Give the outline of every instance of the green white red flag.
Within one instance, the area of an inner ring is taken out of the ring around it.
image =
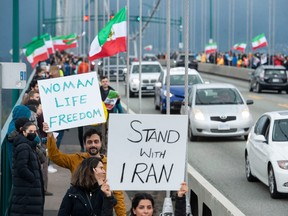
[[[257,36],[252,39],[252,50],[256,50],[256,49],[268,46],[268,44],[265,36],[263,32],[262,34],[261,34]]]
[[[49,54],[51,54],[55,53],[55,52],[52,39],[51,35],[50,35],[46,33],[46,34],[41,35],[40,37],[36,37],[32,38],[32,41],[36,41],[36,40],[40,39],[44,40],[46,46]]]
[[[119,11],[106,25],[98,34],[94,39],[91,44],[90,47],[89,56],[89,60],[92,61],[96,59],[105,57],[112,56],[120,52],[125,52],[126,50],[127,27],[126,16],[126,7],[125,7]]]
[[[24,49],[23,47],[23,52],[27,58],[28,61],[31,65],[33,69],[39,61],[44,61],[48,59],[49,57],[48,51],[44,41],[43,39],[40,39],[33,41],[30,43],[25,45]]]
[[[60,51],[68,49],[75,48],[77,47],[77,39],[81,37],[74,33],[66,36],[57,36],[52,38],[53,40],[54,49]]]
[[[151,44],[146,46],[145,45],[144,50],[149,51],[150,51],[154,48],[153,47]]]
[[[245,52],[245,51],[247,44],[245,43],[238,43],[234,45],[233,48],[235,50],[242,51],[240,52]]]
[[[213,53],[217,51],[217,43],[213,42],[215,43],[208,43],[205,47],[205,52],[206,54]]]

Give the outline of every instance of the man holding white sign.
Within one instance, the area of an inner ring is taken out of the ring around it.
[[[111,114],[109,118],[109,132],[108,136],[109,144],[107,170],[107,176],[112,190],[151,190],[155,191],[164,190],[178,190],[181,183],[183,182],[185,174],[186,150],[188,120],[187,116],[159,115],[121,115]],[[118,158],[116,155],[122,155]]]

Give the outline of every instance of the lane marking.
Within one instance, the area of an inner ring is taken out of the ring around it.
[[[283,107],[288,109],[288,104],[277,104],[278,106]]]
[[[263,97],[255,95],[248,94],[248,98],[249,97],[253,99],[259,99],[257,100],[263,99]]]

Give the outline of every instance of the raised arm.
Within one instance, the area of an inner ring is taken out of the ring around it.
[[[69,169],[71,172],[71,174],[74,170],[73,169],[73,157],[75,157],[75,155],[73,154],[66,154],[62,152],[58,149],[56,144],[56,140],[54,137],[52,132],[47,132],[49,129],[49,127],[47,123],[45,122],[43,122],[43,131],[47,133],[47,142],[48,156],[53,162],[59,166]]]
[[[177,193],[175,205],[175,216],[186,216],[186,196],[185,196],[188,190],[188,187],[186,182],[182,182],[180,188]]]

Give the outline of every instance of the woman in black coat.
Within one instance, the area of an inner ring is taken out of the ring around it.
[[[34,140],[37,135],[36,132],[36,125],[31,122],[27,122],[23,127],[20,134],[14,139],[13,145],[14,147],[13,152],[12,175],[13,188],[12,191],[12,203],[11,207],[10,216],[27,215],[35,215],[39,216],[43,215],[44,209],[44,192],[43,181],[40,162],[36,153],[36,148],[37,142]]]
[[[59,211],[58,216],[113,216],[113,207],[116,203],[116,200],[113,196],[109,186],[105,180],[105,172],[104,168],[103,163],[100,158],[92,157],[84,159],[75,172],[72,176],[71,182],[72,186],[68,190],[63,199]]]

